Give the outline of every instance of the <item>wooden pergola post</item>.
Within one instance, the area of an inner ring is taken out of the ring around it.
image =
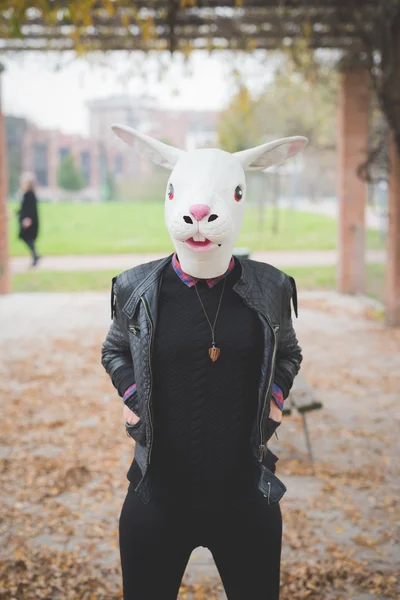
[[[368,114],[370,94],[369,89],[369,73],[360,66],[346,66],[342,64],[340,68],[338,98],[338,151],[339,185],[338,257],[337,286],[339,292],[350,294],[364,293],[365,289],[365,212],[368,195],[368,185],[357,176],[357,168],[364,159],[368,144]]]
[[[400,326],[400,153],[395,141],[394,131],[390,131],[389,154],[390,166],[388,196],[388,221],[387,244],[386,285],[386,309],[385,314],[386,324],[390,326]]]
[[[0,63],[0,294],[5,294],[11,291],[11,284],[9,268],[8,232],[8,212],[7,199],[8,185],[6,159],[6,143],[5,124],[2,111],[1,94],[1,75],[4,68]]]

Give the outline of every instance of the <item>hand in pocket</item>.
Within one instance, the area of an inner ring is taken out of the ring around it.
[[[124,422],[129,424],[130,425],[135,425],[139,423],[140,419],[140,418],[136,413],[131,410],[125,405],[124,404],[123,411]]]
[[[281,424],[281,423],[276,421],[270,417],[268,417],[267,424],[267,436],[266,441],[269,441],[278,428]]]
[[[282,421],[282,412],[273,399],[271,401],[269,417],[273,420],[279,423]]]

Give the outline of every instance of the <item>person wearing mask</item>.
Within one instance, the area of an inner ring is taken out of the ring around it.
[[[213,148],[186,153],[125,126],[113,126],[115,133],[130,145],[137,141],[156,163],[172,170],[165,193],[165,220],[176,251],[168,257],[130,269],[113,279],[111,299],[112,324],[102,348],[102,363],[122,399],[126,431],[135,441],[135,456],[127,476],[130,483],[120,516],[119,534],[124,600],[176,600],[190,554],[198,545],[210,548],[229,600],[279,600],[282,523],[279,501],[287,488],[275,475],[276,458],[266,445],[281,422],[284,400],[288,395],[303,358],[291,320],[292,304],[297,317],[297,294],[294,280],[269,264],[234,257],[234,245],[243,223],[246,195],[245,170],[261,170],[284,161],[302,149],[308,141],[304,137],[283,138],[233,155]]]

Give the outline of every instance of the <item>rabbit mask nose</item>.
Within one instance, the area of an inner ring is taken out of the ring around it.
[[[196,221],[200,221],[210,213],[210,207],[204,204],[195,204],[190,206],[190,214],[194,217]]]

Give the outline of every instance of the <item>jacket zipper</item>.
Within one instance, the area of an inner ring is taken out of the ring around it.
[[[273,332],[274,338],[274,343],[270,374],[269,380],[266,392],[262,411],[259,426],[260,437],[259,452],[259,461],[262,462],[264,457],[265,449],[265,445],[263,442],[262,425],[266,406],[268,397],[271,389],[275,363],[277,348],[277,332],[279,329],[279,325],[273,325],[268,317],[263,313],[261,313],[267,321]]]
[[[247,301],[243,296],[241,296],[246,305],[253,310],[260,313],[266,320],[271,329],[273,333],[274,339],[273,356],[272,354],[271,368],[269,380],[266,392],[262,411],[259,425],[260,441],[258,451],[259,449],[259,462],[263,461],[265,450],[265,444],[263,443],[262,426],[267,400],[272,385],[272,381],[274,370],[277,347],[277,332],[279,329],[279,325],[273,325],[270,320],[268,316],[261,311],[255,308],[250,304]]]
[[[150,464],[153,441],[154,435],[153,428],[153,424],[151,410],[151,401],[153,378],[152,374],[151,361],[151,353],[153,338],[153,326],[152,322],[146,302],[142,296],[140,299],[142,301],[147,317],[150,327],[150,336],[151,336],[148,353],[149,362],[150,380],[150,385],[148,403],[148,410],[149,418],[151,433],[151,441],[149,450],[148,461],[148,465]]]

